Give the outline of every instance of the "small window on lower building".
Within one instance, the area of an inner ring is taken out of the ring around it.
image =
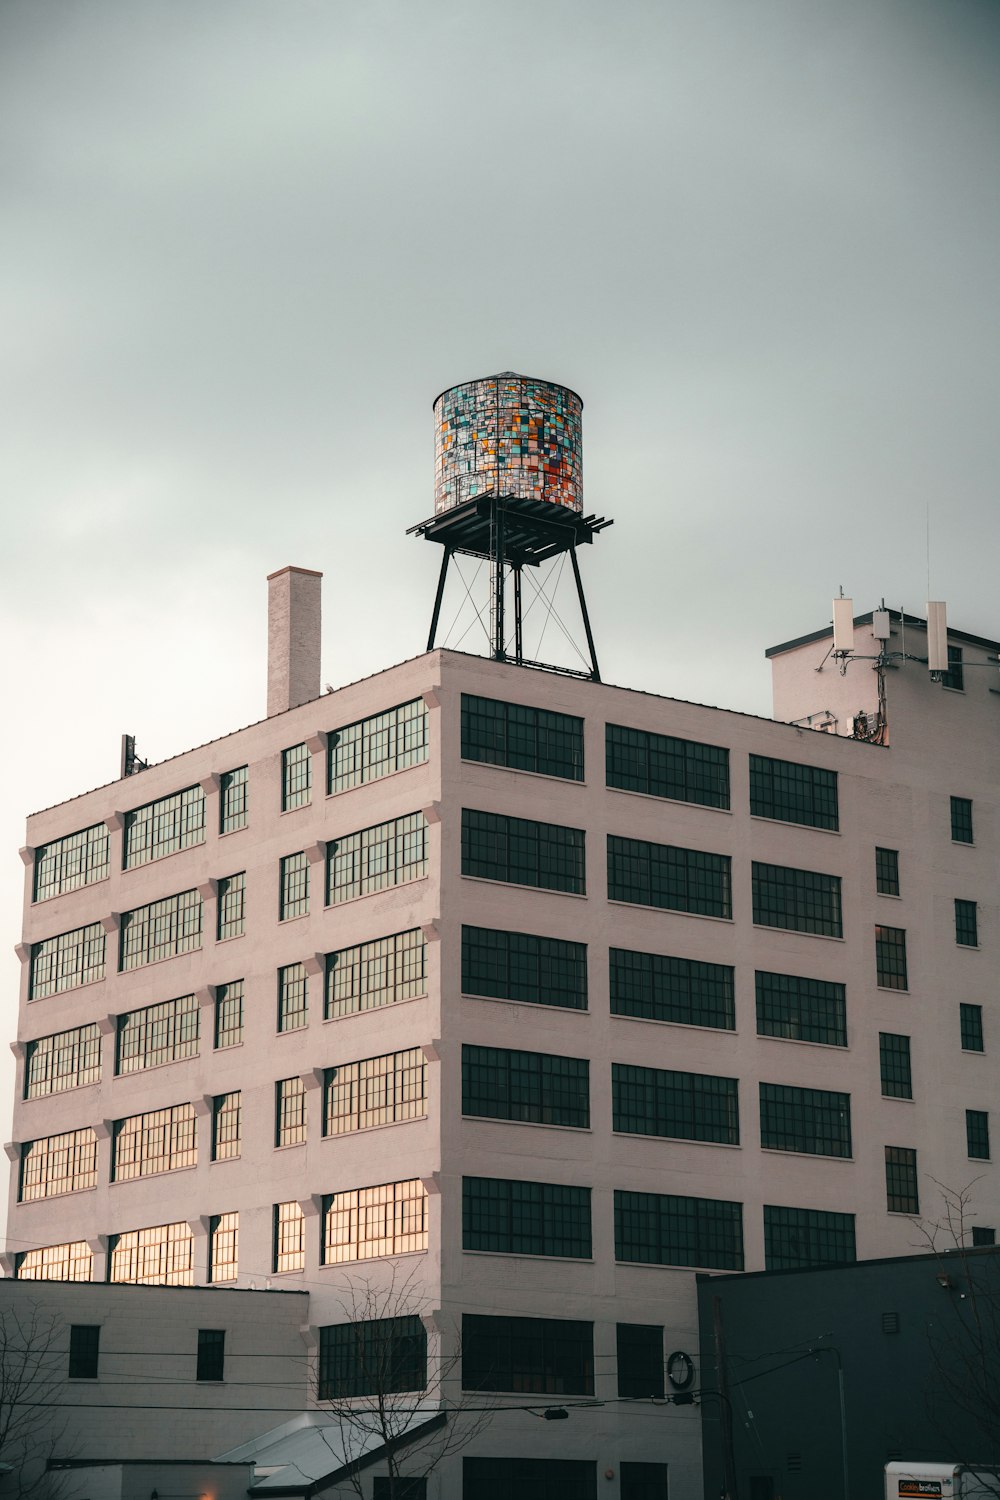
[[[917,1154],[915,1149],[893,1146],[885,1146],[885,1161],[887,1200],[887,1211],[908,1214],[919,1214],[919,1199],[917,1177]]]
[[[618,1396],[642,1399],[664,1396],[663,1330],[661,1326],[618,1323],[617,1329]]]
[[[391,1489],[389,1477],[377,1476],[374,1480],[372,1500],[426,1500],[427,1492],[427,1482],[425,1477],[396,1477],[395,1490]]]
[[[100,1325],[71,1325],[68,1375],[69,1379],[87,1379],[94,1380],[98,1378]]]
[[[981,1247],[992,1246],[996,1244],[996,1229],[991,1227],[983,1226],[974,1226],[972,1229],[972,1241],[973,1247]]]
[[[224,1380],[224,1360],[225,1330],[198,1329],[197,1368],[196,1381],[217,1382]]]
[[[668,1465],[663,1463],[622,1462],[620,1466],[620,1492],[621,1500],[668,1500]]]
[[[961,1046],[963,1050],[979,1052],[984,1052],[984,1040],[982,1016],[982,1007],[974,1004],[960,1003],[960,1024]]]
[[[597,1500],[597,1466],[595,1461],[562,1459],[490,1457],[477,1458],[464,1457],[462,1500]]]
[[[988,1160],[990,1156],[989,1135],[989,1120],[988,1111],[966,1110],[966,1127],[968,1155],[970,1159]]]
[[[957,945],[976,947],[978,942],[977,903],[973,901],[956,899],[954,903],[955,909],[955,937]]]

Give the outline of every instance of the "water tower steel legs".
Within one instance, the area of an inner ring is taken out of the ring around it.
[[[592,670],[591,675],[593,680],[600,681],[600,675],[592,632],[576,553],[576,546],[572,545],[569,550],[586,635]]]
[[[441,567],[436,592],[428,640],[427,651],[433,651],[447,575],[452,554],[452,548],[443,546]]]

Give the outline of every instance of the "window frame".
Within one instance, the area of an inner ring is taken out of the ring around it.
[[[749,800],[751,816],[833,832],[839,832],[839,792],[837,772],[823,767],[749,753]]]
[[[584,779],[584,718],[522,704],[462,692],[460,710],[460,753],[463,760],[582,783]],[[480,730],[478,737],[473,736],[474,727]]]

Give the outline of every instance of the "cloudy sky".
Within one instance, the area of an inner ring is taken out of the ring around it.
[[[0,899],[11,946],[18,934],[24,813],[114,778],[124,729],[157,761],[264,713],[265,574],[290,562],[325,572],[324,680],[341,684],[422,650],[438,552],[403,532],[432,512],[432,398],[447,385],[509,367],[569,384],[584,396],[586,506],[617,521],[583,561],[605,679],[759,713],[770,707],[764,646],[824,624],[839,585],[866,609],[882,597],[920,613],[927,595],[929,522],[932,596],[948,598],[952,623],[995,638],[1000,357],[1000,7],[991,0],[141,0],[0,0],[0,482],[8,763],[2,786]],[[8,955],[0,979],[9,1037],[15,1033],[17,971]]]

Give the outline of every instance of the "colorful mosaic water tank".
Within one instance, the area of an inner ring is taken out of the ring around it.
[[[447,511],[478,495],[497,494],[554,503],[582,512],[582,399],[574,392],[557,384],[509,372],[457,385],[443,392],[434,402],[436,430],[435,514]]]

